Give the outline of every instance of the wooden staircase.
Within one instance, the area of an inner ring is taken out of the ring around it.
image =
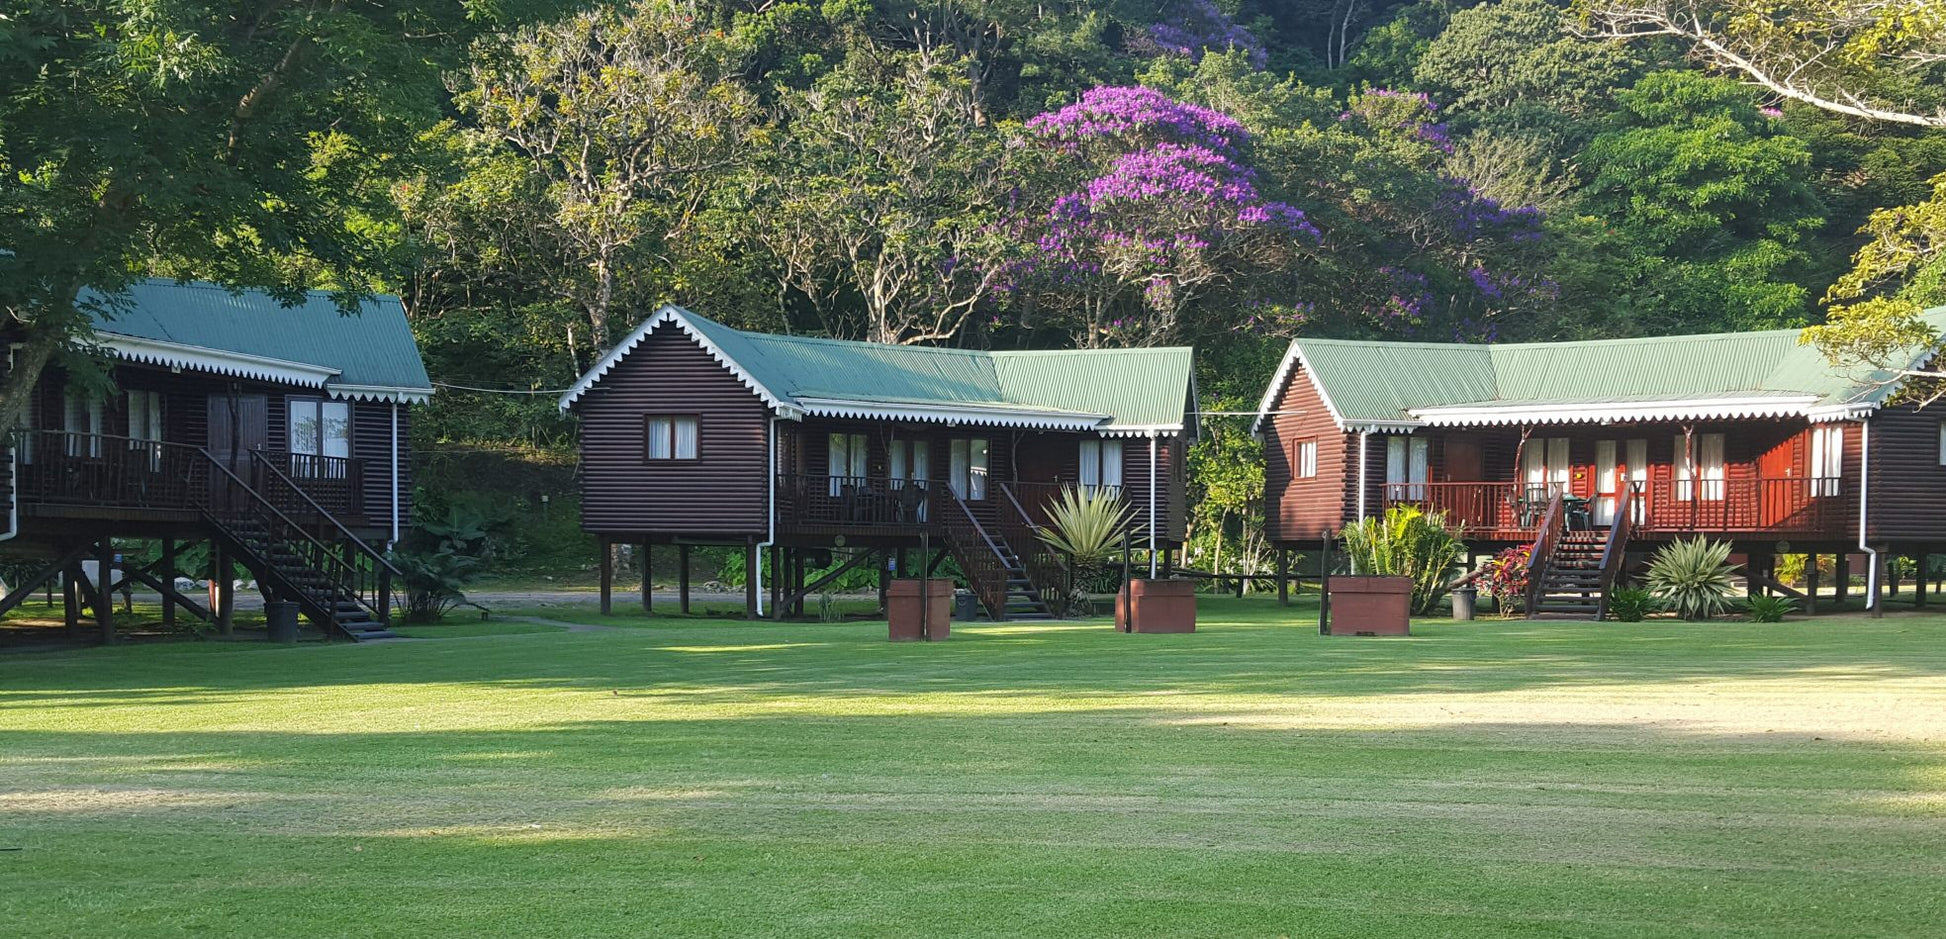
[[[251,453],[250,481],[212,457],[210,496],[203,508],[205,519],[225,547],[277,598],[296,602],[303,614],[321,629],[357,641],[397,638],[391,631],[391,587],[400,572],[319,505],[304,489],[261,453]]]
[[[1626,488],[1618,498],[1612,526],[1605,530],[1568,530],[1562,496],[1555,495],[1541,524],[1530,559],[1526,609],[1528,619],[1580,619],[1599,620],[1605,618],[1610,594],[1620,580],[1634,524],[1634,492]]]
[[[996,620],[1050,620],[1055,618],[1043,592],[1048,581],[1035,577],[1031,559],[1022,557],[1014,548],[999,525],[984,526],[963,499],[949,492],[951,503],[943,526],[949,548],[990,617]]]

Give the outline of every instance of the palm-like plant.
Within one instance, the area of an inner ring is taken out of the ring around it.
[[[1667,606],[1685,620],[1703,620],[1722,613],[1730,607],[1733,589],[1732,578],[1736,567],[1727,563],[1731,548],[1729,542],[1713,542],[1701,537],[1685,541],[1675,541],[1661,548],[1651,560],[1646,580],[1649,590]]]
[[[1109,490],[1091,487],[1064,487],[1059,496],[1047,506],[1049,524],[1037,532],[1040,539],[1067,559],[1071,571],[1080,579],[1105,567],[1126,538],[1137,534],[1132,523],[1134,509],[1123,502],[1117,494]]]
[[[1357,574],[1407,577],[1413,580],[1412,612],[1416,615],[1428,614],[1444,592],[1453,569],[1465,555],[1465,544],[1448,528],[1442,513],[1427,513],[1414,506],[1393,506],[1381,517],[1366,518],[1343,529],[1342,534],[1346,552]]]

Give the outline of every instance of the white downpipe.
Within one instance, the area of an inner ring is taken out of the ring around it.
[[[756,605],[758,619],[765,616],[765,592],[764,588],[766,551],[775,543],[775,493],[777,461],[777,417],[773,416],[770,422],[767,448],[768,454],[766,466],[767,479],[767,527],[765,540],[755,546],[756,556]]]
[[[401,540],[401,484],[399,446],[399,402],[395,399],[391,404],[390,429],[391,519],[391,542],[388,546],[388,551]]]
[[[1157,517],[1158,495],[1157,478],[1159,474],[1158,447],[1158,437],[1152,430],[1149,434],[1150,459],[1148,519],[1149,537],[1149,577],[1154,580],[1158,574],[1157,549],[1157,530],[1159,526]]]
[[[1867,600],[1867,610],[1875,610],[1879,606],[1879,577],[1878,551],[1867,544],[1867,531],[1869,496],[1870,425],[1868,420],[1861,420],[1861,456],[1859,497],[1859,522],[1857,547],[1868,555]]]

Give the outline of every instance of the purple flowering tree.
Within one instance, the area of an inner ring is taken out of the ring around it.
[[[1161,343],[1179,337],[1186,308],[1224,293],[1240,307],[1252,304],[1263,279],[1283,273],[1318,245],[1321,236],[1301,210],[1261,193],[1257,172],[1245,161],[1250,135],[1240,123],[1226,115],[1140,87],[1102,87],[1087,91],[1079,102],[1029,120],[1027,144],[1041,150],[1046,171],[1040,184],[1021,192],[1006,226],[1029,250],[1007,271],[1007,286],[1026,308],[1056,312],[1083,346]]]
[[[1206,52],[1242,51],[1255,68],[1263,69],[1267,62],[1267,50],[1259,38],[1233,20],[1210,0],[1185,0],[1171,5],[1166,20],[1150,26],[1130,39],[1129,46],[1134,53],[1152,55],[1178,55],[1198,62]]]

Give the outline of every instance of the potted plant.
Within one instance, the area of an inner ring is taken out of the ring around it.
[[[1452,571],[1464,554],[1464,545],[1446,526],[1443,514],[1429,514],[1413,506],[1394,506],[1381,517],[1363,519],[1340,532],[1353,570],[1350,576],[1331,576],[1329,583],[1331,610],[1330,633],[1334,635],[1409,635],[1409,617],[1429,613],[1445,592]]]
[[[1132,521],[1134,510],[1108,489],[1066,487],[1048,508],[1049,524],[1038,533],[1041,540],[1063,557],[1072,585],[1067,600],[1071,609],[1087,606],[1081,587],[1095,579],[1109,564],[1118,548],[1136,533]],[[1192,581],[1132,579],[1118,593],[1115,604],[1115,627],[1120,632],[1189,632],[1194,630],[1195,606]]]

